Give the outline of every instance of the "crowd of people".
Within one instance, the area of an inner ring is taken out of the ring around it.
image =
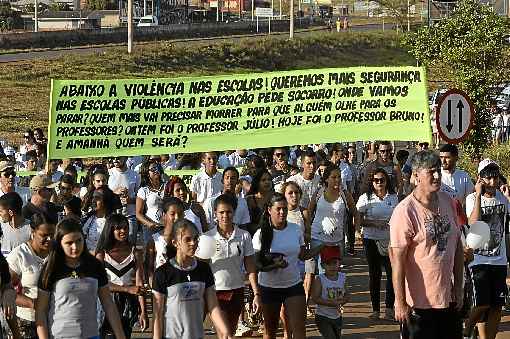
[[[370,319],[401,322],[402,338],[462,338],[476,330],[481,339],[495,339],[507,293],[508,218],[510,191],[498,164],[488,158],[479,162],[477,179],[457,167],[458,149],[453,145],[442,145],[438,152],[428,150],[428,143],[419,142],[413,155],[405,148],[396,152],[391,142],[324,144],[196,154],[126,157],[119,156],[98,161],[75,159],[47,160],[35,153],[45,142],[43,133],[26,132],[26,143],[12,155],[6,146],[0,161],[0,194],[1,242],[0,267],[3,337],[28,338],[130,338],[136,323],[143,330],[149,330],[148,302],[152,302],[153,338],[203,338],[205,317],[207,313],[219,338],[241,337],[259,329],[265,339],[275,338],[281,323],[285,338],[305,338],[306,316],[313,316],[323,338],[341,338],[343,306],[350,301],[347,275],[342,270],[343,257],[355,255],[355,243],[361,240],[368,265],[371,306]],[[464,240],[470,224],[482,220],[490,226],[490,241],[477,251],[467,247]],[[188,186],[180,176],[166,176],[165,169],[198,169]],[[202,256],[206,239],[213,239],[213,256]],[[382,269],[386,274],[384,312],[381,312]],[[23,171],[33,171],[27,176],[18,175]]]

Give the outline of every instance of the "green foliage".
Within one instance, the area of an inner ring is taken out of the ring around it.
[[[113,9],[117,9],[116,5],[117,6],[118,6],[116,2],[111,0],[88,0],[87,3],[87,8],[93,10],[102,10]]]
[[[70,11],[71,9],[69,5],[70,4],[57,2],[52,1],[49,5],[49,9],[52,11]]]
[[[381,7],[379,11],[376,11],[377,14],[383,14],[381,13],[387,14],[395,19],[398,26],[403,27],[407,21],[407,17],[409,8],[408,7],[408,0],[374,0],[374,2],[378,3]],[[409,7],[418,3],[418,1],[416,0],[409,0]]]
[[[495,161],[499,164],[502,173],[506,178],[510,179],[510,145],[506,144],[507,145],[500,145],[488,147],[482,155],[481,159],[489,158]],[[468,172],[474,180],[477,176],[477,168],[478,162],[473,159],[472,155],[467,152],[462,152],[458,162],[457,166]]]
[[[480,0],[460,0],[456,9],[451,16],[430,27],[425,27],[405,37],[404,42],[419,62],[431,67],[444,67],[444,73],[449,74],[454,86],[463,90],[468,94],[475,106],[475,124],[469,139],[465,142],[466,150],[471,153],[481,153],[487,146],[487,141],[491,139],[490,131],[491,117],[487,110],[490,95],[489,91],[491,86],[502,81],[502,74],[501,70],[507,67],[508,61],[504,56],[504,37],[510,30],[504,18],[500,17],[489,7],[481,4]]]

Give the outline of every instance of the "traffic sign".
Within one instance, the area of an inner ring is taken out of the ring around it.
[[[259,17],[272,17],[273,15],[273,8],[268,8],[256,7],[255,10],[255,15]]]
[[[474,107],[467,94],[460,90],[456,89],[450,89],[440,98],[436,111],[436,126],[441,138],[448,142],[448,143],[457,144],[466,139],[473,125],[474,117]]]

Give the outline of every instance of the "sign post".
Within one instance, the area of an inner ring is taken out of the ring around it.
[[[438,131],[442,139],[452,144],[457,144],[465,140],[468,136],[473,124],[474,116],[474,107],[467,94],[460,90],[456,89],[452,89],[444,93],[438,104],[436,114],[436,123]]]
[[[257,7],[255,11],[255,14],[257,18],[257,33],[258,31],[258,17],[268,17],[269,19],[269,24],[268,22],[269,28],[269,35],[271,32],[271,19],[273,16],[273,8],[269,8]]]

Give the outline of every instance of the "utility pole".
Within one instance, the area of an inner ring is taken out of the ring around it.
[[[128,54],[132,54],[133,40],[133,0],[128,0],[128,48]]]
[[[407,0],[407,30],[409,33],[410,29],[410,0]]]
[[[34,7],[34,32],[38,32],[38,0],[35,0]]]
[[[294,0],[290,0],[290,6],[289,15],[290,19],[289,34],[289,39],[291,39],[292,40],[294,36]],[[297,0],[299,1],[301,0]]]

